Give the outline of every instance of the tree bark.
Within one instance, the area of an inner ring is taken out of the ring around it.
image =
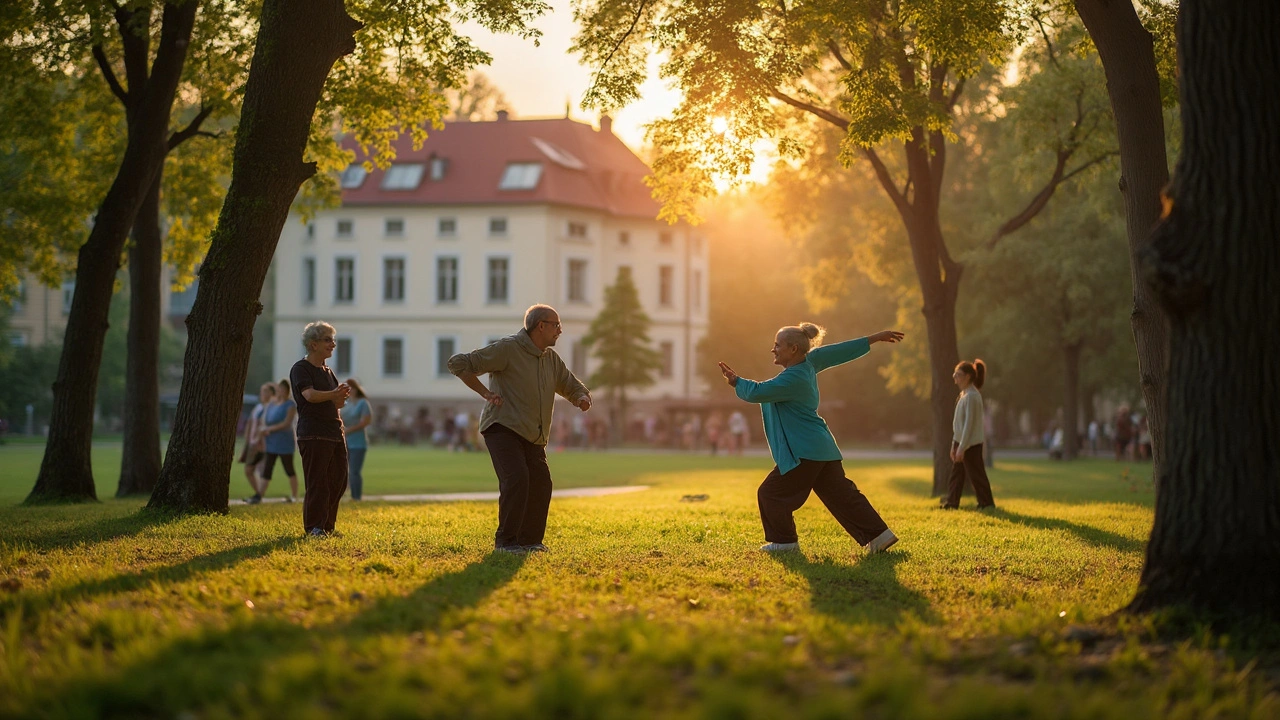
[[[150,493],[154,488],[161,468],[158,377],[160,326],[162,239],[160,220],[160,191],[163,173],[162,165],[151,185],[133,225],[133,242],[129,250],[130,301],[123,427],[123,451],[117,497]]]
[[[1161,212],[1160,194],[1169,180],[1161,99],[1152,39],[1139,20],[1131,0],[1076,0],[1075,6],[1097,48],[1102,61],[1117,128],[1121,169],[1120,187],[1123,197],[1130,250],[1133,297],[1131,324],[1139,363],[1140,381],[1153,448],[1152,472],[1159,490],[1167,413],[1167,368],[1169,348],[1168,319],[1140,277],[1140,258]]]
[[[1064,441],[1063,456],[1064,460],[1073,460],[1077,458],[1080,441],[1078,429],[1080,400],[1079,384],[1082,343],[1077,342],[1064,345],[1064,358],[1063,435]]]
[[[1179,46],[1184,146],[1166,204],[1167,212],[1142,259],[1144,280],[1170,318],[1169,415],[1155,519],[1138,591],[1129,608],[1140,612],[1178,605],[1217,615],[1251,615],[1273,619],[1280,597],[1280,448],[1279,367],[1269,346],[1280,329],[1280,188],[1275,179],[1280,163],[1280,102],[1273,89],[1280,67],[1280,5],[1241,1],[1184,0],[1180,11]]]
[[[160,42],[149,78],[128,88],[133,109],[129,114],[127,146],[115,179],[99,207],[89,237],[78,253],[75,290],[69,314],[58,372],[54,385],[49,436],[39,475],[26,503],[97,500],[90,461],[94,408],[109,306],[123,246],[150,186],[165,157],[170,113],[186,55],[198,4],[197,0],[189,0],[181,4],[165,4]]]
[[[182,386],[171,439],[159,480],[148,506],[184,512],[223,512],[227,510],[230,469],[256,317],[261,312],[260,293],[291,204],[300,186],[316,172],[315,164],[302,162],[310,125],[325,82],[335,61],[355,50],[354,33],[362,26],[345,12],[342,0],[265,0],[247,86],[233,160],[232,180],[205,261],[201,266],[199,291],[187,323],[189,331]]]

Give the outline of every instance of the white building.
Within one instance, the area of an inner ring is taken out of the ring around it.
[[[432,133],[422,148],[415,150],[402,138],[396,161],[386,172],[354,165],[344,174],[342,208],[320,213],[306,226],[294,219],[284,228],[275,258],[275,375],[282,378],[301,355],[300,331],[311,320],[326,320],[338,329],[338,348],[329,364],[341,378],[357,376],[375,404],[395,417],[454,407],[479,408],[480,400],[446,370],[446,358],[520,330],[524,309],[539,302],[558,309],[564,330],[555,349],[585,382],[596,363],[580,342],[621,268],[629,268],[652,324],[650,338],[667,361],[654,387],[629,394],[638,413],[701,397],[706,389],[694,374],[695,346],[705,334],[708,314],[708,255],[703,238],[687,225],[670,226],[656,219],[658,208],[642,181],[649,168],[612,134],[606,117],[599,130],[569,119],[502,120],[454,124]],[[607,399],[597,391],[597,407]]]

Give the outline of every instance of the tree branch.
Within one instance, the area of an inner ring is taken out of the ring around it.
[[[92,53],[98,65],[103,76],[114,95],[127,107],[129,104],[129,94],[120,84],[100,43],[92,45]]]
[[[1074,150],[1060,150],[1053,174],[1044,187],[1023,210],[1000,226],[986,244],[990,250],[1005,236],[1012,234],[1027,224],[1046,207],[1057,188],[1067,181],[1091,167],[1111,157],[1118,155],[1118,151],[1109,151],[1087,161],[1069,172],[1065,172],[1065,167]]]
[[[953,109],[961,94],[965,85],[965,78],[959,78],[947,102],[947,109],[949,113]]]
[[[900,213],[904,218],[909,211],[910,207],[903,192],[898,190],[887,168],[872,148],[863,148],[863,153],[871,163],[878,180]],[[907,187],[909,187],[910,179],[909,177]]]
[[[611,61],[613,57],[635,30],[641,18],[648,3],[648,0],[641,0],[637,7],[635,15],[632,20],[630,25],[626,31],[617,41],[597,70],[596,77],[600,76]]]
[[[772,96],[793,107],[810,113],[826,121],[847,132],[849,125],[849,121],[830,111],[825,109],[789,96],[777,89],[772,90]]]
[[[135,11],[123,6],[117,8],[114,14],[122,42],[125,75],[131,95],[136,98],[141,98],[144,94],[149,75],[147,64],[150,44],[150,26],[151,11],[149,6],[144,6]]]
[[[1062,69],[1055,54],[1053,44],[1041,19],[1037,12],[1033,17],[1045,42],[1049,59],[1052,65],[1058,70]]]
[[[200,130],[201,125],[209,116],[213,110],[213,106],[208,106],[202,105],[201,109],[197,115],[181,130],[171,134],[168,141],[168,149],[172,150],[188,139],[194,136],[199,135],[207,137],[219,137],[214,133],[204,132]]]
[[[845,58],[841,52],[838,45],[834,39],[828,39],[828,47],[833,55],[842,67],[847,71],[852,72],[854,68],[852,66]]]

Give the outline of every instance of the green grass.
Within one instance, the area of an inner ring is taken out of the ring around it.
[[[921,463],[849,463],[847,469],[903,540],[888,554],[864,557],[815,498],[797,514],[803,555],[763,556],[754,489],[768,468],[764,460],[561,453],[550,460],[558,484],[648,484],[644,493],[554,501],[547,541],[553,552],[521,558],[491,555],[494,503],[344,503],[336,539],[303,539],[297,506],[236,507],[225,517],[166,518],[136,512],[142,501],[112,501],[81,507],[17,508],[34,474],[2,447],[0,468],[0,716],[56,717],[289,718],[293,717],[826,718],[858,716],[920,718],[1058,717],[1063,718],[1276,717],[1280,709],[1273,678],[1209,633],[1181,643],[1161,640],[1149,622],[1108,618],[1133,595],[1152,518],[1150,487],[1105,461],[1004,463],[992,476],[999,512],[940,512],[928,496],[928,469]],[[375,447],[367,474],[370,487],[493,487],[486,457]],[[1070,634],[1080,624],[1099,628],[1098,639]],[[709,494],[706,502],[682,502],[691,494]]]

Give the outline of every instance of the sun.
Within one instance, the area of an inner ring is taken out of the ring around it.
[[[718,116],[711,119],[711,127],[714,132],[719,135],[722,135],[726,134],[729,128],[729,123],[727,119],[723,117]]]

